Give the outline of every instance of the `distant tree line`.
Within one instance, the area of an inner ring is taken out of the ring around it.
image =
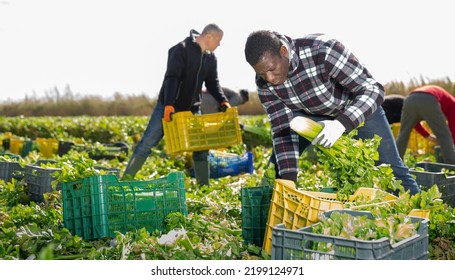
[[[40,98],[32,97],[27,97],[19,101],[11,101],[0,103],[0,113],[4,116],[80,116],[84,115],[91,116],[149,116],[157,102],[156,98],[152,98],[146,94],[132,95],[126,95],[119,93],[114,93],[110,98],[106,98],[96,95],[86,95],[74,94],[68,85],[62,94],[55,88],[49,91],[45,92],[45,96]],[[433,80],[429,80],[422,78],[417,79],[413,79],[407,83],[396,81],[390,82],[384,85],[386,94],[396,94],[405,95],[414,88],[426,84],[437,84],[455,95],[455,85],[449,78]],[[249,102],[238,106],[239,115],[259,115],[266,114],[258,98],[257,92],[250,92]]]

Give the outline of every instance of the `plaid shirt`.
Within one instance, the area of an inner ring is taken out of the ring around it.
[[[289,124],[293,117],[293,111],[302,111],[307,114],[314,115],[330,116],[341,122],[345,127],[347,132],[355,128],[364,121],[366,117],[374,113],[384,100],[384,87],[374,79],[365,67],[359,63],[356,57],[339,42],[326,37],[322,34],[314,34],[293,40],[286,36],[276,33],[289,52],[289,68],[288,79],[282,84],[274,86],[257,76],[256,81],[259,97],[268,115],[272,127],[274,152],[281,175],[288,173],[297,174],[299,153],[298,142],[298,135],[290,129]]]

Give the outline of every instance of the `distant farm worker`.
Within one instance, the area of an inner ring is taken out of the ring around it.
[[[427,85],[417,88],[411,91],[404,101],[401,116],[400,130],[396,141],[399,154],[403,158],[407,148],[411,131],[415,127],[419,133],[430,141],[439,144],[444,162],[448,164],[455,164],[455,151],[454,147],[455,139],[455,97],[450,93],[441,87],[434,85]],[[434,134],[430,134],[421,124],[421,121],[425,121]]]
[[[389,124],[398,123],[400,122],[402,109],[405,96],[397,94],[390,94],[385,96],[384,103],[383,101],[382,107],[385,113],[387,120]]]
[[[248,102],[249,98],[249,92],[244,89],[239,90],[241,91],[236,91],[232,89],[225,87],[221,87],[228,101],[231,106],[238,106]],[[202,100],[201,105],[202,113],[207,114],[220,112],[219,107],[219,103],[209,91],[205,90],[202,93]]]
[[[200,108],[201,92],[203,84],[222,108],[231,108],[230,104],[223,92],[218,79],[217,60],[214,51],[219,46],[223,36],[223,31],[215,24],[208,24],[200,34],[192,29],[189,36],[169,49],[168,54],[167,68],[164,76],[164,80],[159,94],[158,101],[142,138],[135,147],[132,155],[124,172],[122,179],[132,179],[143,165],[147,158],[151,153],[151,149],[158,144],[164,135],[162,124],[163,117],[166,122],[171,121],[172,113],[183,111],[191,111],[196,114]],[[197,183],[201,185],[209,185],[210,172],[208,160],[208,151],[193,152],[193,163]]]
[[[376,133],[382,138],[378,149],[379,157],[378,164],[390,164],[396,178],[402,181],[404,189],[412,194],[420,193],[420,189],[399,156],[395,141],[381,105],[384,99],[384,88],[341,42],[321,34],[313,34],[295,39],[277,32],[264,30],[253,32],[248,36],[245,47],[246,60],[256,72],[256,82],[259,98],[269,118],[272,130],[273,152],[270,160],[275,166],[276,177],[296,182],[297,178],[299,157],[310,144],[315,144],[330,148],[345,133],[357,128],[359,137],[363,139],[373,138]],[[311,142],[300,136],[290,128],[290,121],[297,116],[303,116],[319,122],[324,126],[320,133]]]
[[[401,117],[403,105],[406,96],[402,95],[395,94],[386,95],[382,106],[385,112],[389,124],[400,123],[401,121]],[[430,134],[427,130],[419,121],[414,128],[417,132],[425,138],[432,142],[437,143],[435,136]]]

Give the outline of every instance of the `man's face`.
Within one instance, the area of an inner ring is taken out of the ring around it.
[[[261,59],[256,65],[252,66],[255,71],[261,78],[274,85],[278,85],[284,83],[288,77],[289,65],[289,57],[287,49],[283,45],[280,49],[280,55],[273,55],[269,52],[266,52]]]
[[[207,46],[208,47],[208,51],[213,52],[214,52],[217,47],[220,46],[220,43],[223,37],[223,33],[222,32],[220,33],[213,33],[209,34]]]

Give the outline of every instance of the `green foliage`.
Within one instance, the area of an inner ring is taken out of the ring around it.
[[[270,146],[254,145],[248,149],[249,142],[243,144],[230,148],[228,152],[241,153],[247,150],[253,152],[255,173],[224,177],[210,180],[210,186],[198,186],[190,176],[185,177],[188,212],[188,218],[178,214],[170,214],[166,220],[166,230],[162,232],[148,232],[144,229],[138,229],[121,234],[117,233],[114,239],[108,238],[87,241],[70,234],[63,224],[61,193],[57,191],[45,194],[44,203],[36,203],[28,201],[28,187],[21,179],[6,183],[0,180],[0,259],[95,259],[99,260],[144,259],[267,259],[271,258],[258,247],[243,244],[241,229],[242,222],[240,188],[262,185],[264,177],[271,179],[266,184],[272,185],[275,177],[273,165],[267,165],[271,152]],[[148,118],[137,118],[117,117],[102,121],[97,118],[74,118],[43,119],[42,123],[37,119],[13,118],[11,123],[19,125],[16,129],[32,133],[35,128],[42,133],[47,132],[58,139],[75,140],[80,138],[68,138],[70,130],[81,134],[83,129],[92,131],[93,143],[109,134],[95,132],[98,126],[106,126],[102,130],[109,130],[113,124],[111,139],[126,139],[132,147],[137,134],[141,135]],[[434,259],[453,259],[454,236],[455,214],[454,209],[438,201],[438,191],[432,190],[410,198],[407,193],[400,196],[406,203],[394,203],[398,208],[392,211],[405,213],[414,207],[430,209],[430,256]],[[56,164],[50,162],[42,167],[57,167],[63,169],[56,181],[72,180],[97,173],[95,166],[124,170],[126,162],[117,160],[94,160],[89,158],[85,152],[73,151],[62,157],[56,156],[52,158]],[[158,178],[166,175],[171,171],[182,171],[189,176],[191,164],[185,155],[171,157],[165,154],[162,143],[154,150],[136,177],[137,180]],[[329,183],[333,183],[328,176],[337,176],[336,170],[326,171],[327,166],[318,162],[319,158],[325,156],[316,150],[306,150],[299,163],[299,182],[306,182],[307,188],[325,186]],[[37,151],[32,151],[29,155],[20,159],[22,164],[35,162],[42,159]],[[173,244],[161,244],[161,239],[170,232],[179,232],[178,237]],[[1,119],[0,124],[13,130],[9,120]],[[346,173],[355,171],[352,166]],[[373,182],[383,184],[379,180]],[[329,167],[336,166],[336,162]],[[386,173],[383,178],[388,178]]]
[[[314,179],[314,174],[318,175],[319,170],[320,182],[321,186],[325,187],[334,188],[340,200],[347,200],[348,196],[354,194],[359,187],[375,187],[388,191],[402,188],[401,181],[396,180],[390,165],[384,164],[377,166],[375,162],[378,158],[378,154],[377,149],[380,143],[380,137],[376,135],[371,139],[356,139],[357,130],[353,130],[348,134],[341,137],[337,142],[335,147],[329,149],[318,146],[315,152],[317,161],[317,165],[312,165],[310,174]]]

